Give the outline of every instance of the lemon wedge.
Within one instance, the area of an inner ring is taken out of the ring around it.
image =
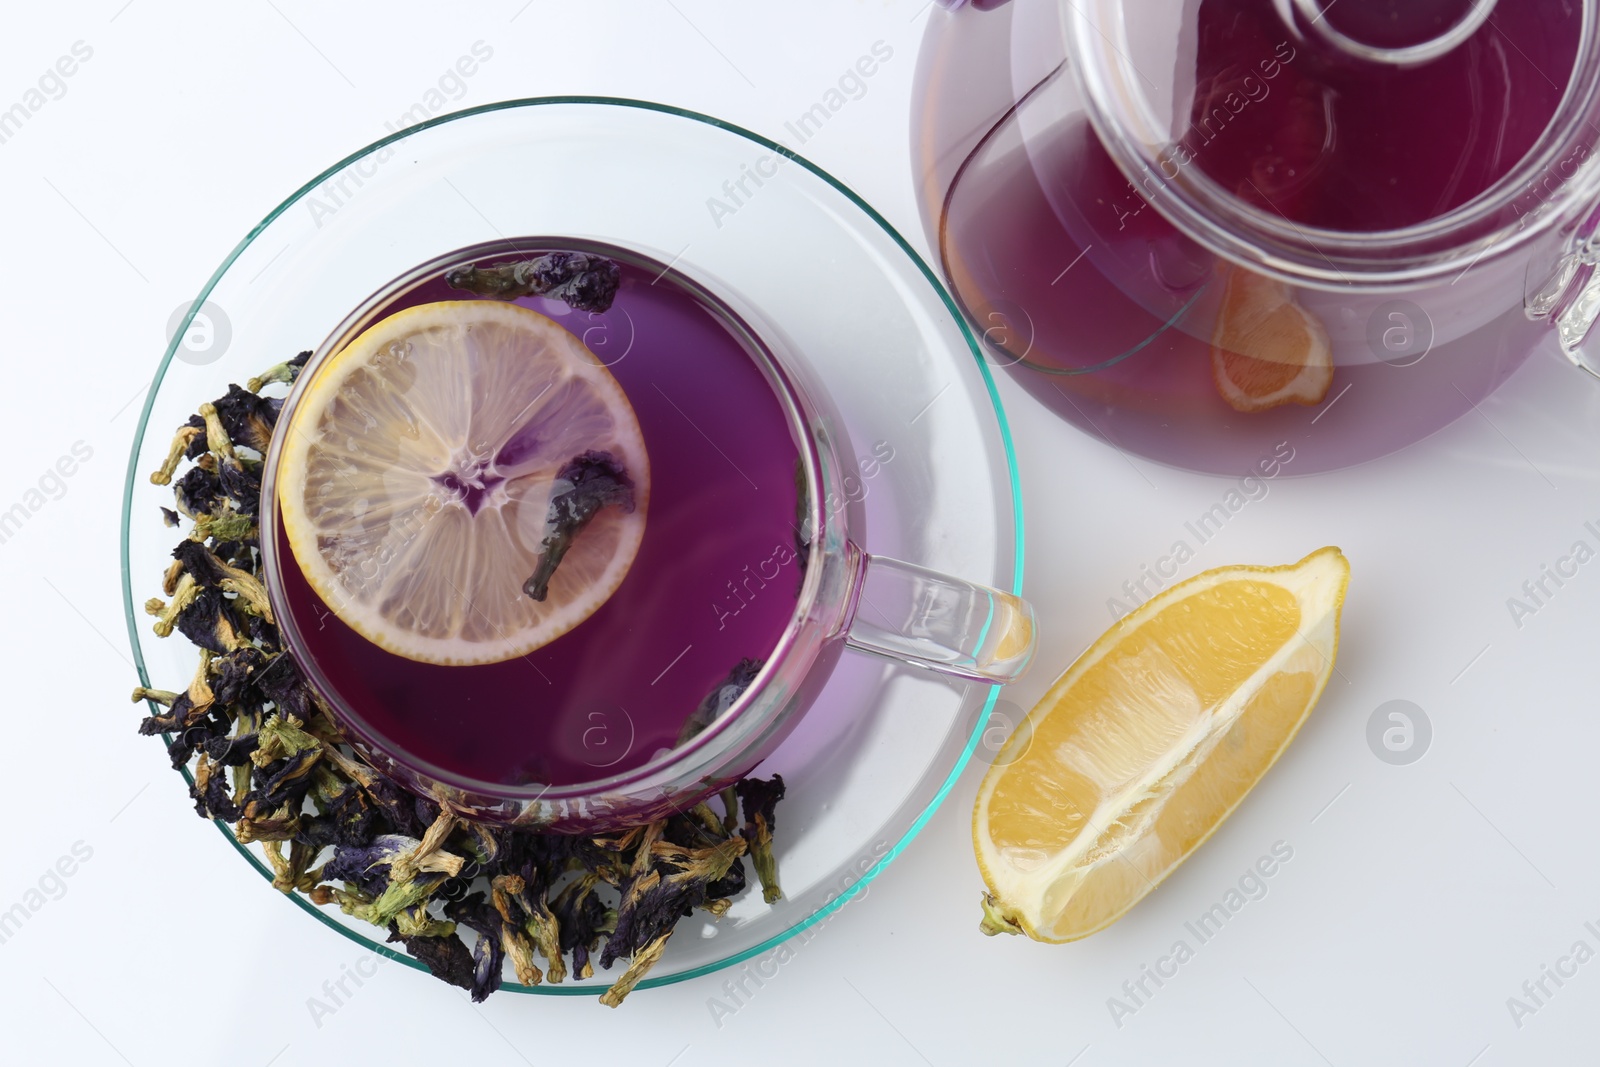
[[[1229,268],[1222,303],[1211,345],[1213,377],[1222,398],[1238,412],[1258,412],[1286,404],[1317,405],[1325,398],[1333,379],[1332,344],[1321,320],[1301,306],[1289,285],[1236,266]]]
[[[998,755],[977,793],[973,830],[977,861],[986,884],[984,932],[1020,932],[1048,943],[1076,940],[1107,927],[1147,894],[1217,829],[1285,749],[1320,696],[1333,670],[1349,567],[1340,550],[1329,546],[1286,568],[1239,566],[1210,570],[1159,594],[1116,623],[1059,678]]]

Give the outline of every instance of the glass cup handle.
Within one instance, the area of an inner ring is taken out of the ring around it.
[[[1036,620],[1032,605],[1018,597],[993,588],[959,580],[913,564],[866,553],[852,544],[848,547],[855,573],[842,626],[848,647],[972,681],[1001,684],[1016,680],[1028,666],[1036,648]]]

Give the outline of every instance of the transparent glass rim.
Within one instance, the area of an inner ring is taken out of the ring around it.
[[[233,264],[274,221],[331,177],[356,161],[421,131],[480,114],[529,107],[572,105],[631,108],[673,116],[721,129],[787,158],[830,185],[880,228],[918,270],[944,306],[965,340],[991,403],[1006,463],[1014,531],[1012,577],[1009,592],[1021,596],[1025,561],[1024,515],[1014,438],[996,384],[975,337],[948,290],[923,259],[890,222],[838,178],[787,147],[739,125],[691,110],[632,98],[588,95],[558,95],[500,101],[445,114],[397,131],[347,155],[307,181],[273,209],[240,240],[204,284],[172,336],[152,379],[134,433],[125,477],[120,536],[120,560],[126,628],[140,685],[151,685],[138,634],[140,615],[134,604],[129,541],[134,493],[139,473],[139,447],[144,438],[159,386],[199,310]],[[901,837],[861,877],[831,901],[792,926],[755,945],[717,961],[668,975],[646,976],[636,989],[658,988],[720,971],[764,954],[821,923],[865,890],[919,835],[949,795],[974,754],[1002,688],[991,687],[963,748],[935,794]],[[337,921],[296,893],[287,895],[301,910],[354,943],[425,974],[427,965]],[[599,996],[605,986],[525,985],[507,980],[500,987],[510,992],[551,996]],[[226,822],[212,820],[222,835],[269,885],[274,873],[236,837]],[[187,765],[176,769],[189,785],[194,781]]]
[[[1582,0],[1586,15],[1569,85],[1537,148],[1481,195],[1438,217],[1410,227],[1357,233],[1299,225],[1239,200],[1194,167],[1180,167],[1176,178],[1168,178],[1163,168],[1166,133],[1126,99],[1138,77],[1128,57],[1101,36],[1080,4],[1063,0],[1062,30],[1069,59],[1095,133],[1126,176],[1157,175],[1152,203],[1185,234],[1218,255],[1292,284],[1321,288],[1418,286],[1458,276],[1466,265],[1512,254],[1576,214],[1584,214],[1600,195],[1600,166],[1591,163],[1540,200],[1533,213],[1506,220],[1507,211],[1541,176],[1554,172],[1580,146],[1593,147],[1598,135],[1592,120],[1600,99],[1600,4]],[[1090,8],[1104,11],[1105,0]]]

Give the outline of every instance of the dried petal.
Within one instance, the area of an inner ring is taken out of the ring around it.
[[[229,440],[234,444],[242,444],[264,455],[268,447],[276,414],[270,402],[253,391],[247,391],[234,384],[230,384],[228,394],[214,402],[213,409]]]
[[[227,653],[240,646],[242,642],[226,610],[227,601],[217,589],[202,589],[176,616],[174,621],[177,629],[195,645],[215,653]]]
[[[453,931],[447,936],[403,936],[396,927],[391,927],[390,942],[403,942],[408,953],[425,964],[433,976],[460,988],[469,989],[473,987],[474,962],[472,953]]]
[[[473,930],[478,936],[473,948],[474,971],[470,989],[473,1001],[480,1002],[501,986],[504,955],[504,943],[502,937],[503,921],[495,910],[489,906],[482,893],[474,893],[459,901],[447,903],[444,909],[446,916]]]

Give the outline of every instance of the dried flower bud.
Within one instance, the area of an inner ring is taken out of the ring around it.
[[[310,350],[299,353],[294,359],[273,366],[263,373],[248,380],[246,386],[249,391],[257,393],[266,385],[276,383],[293,383],[311,354]]]
[[[265,767],[274,762],[308,750],[320,750],[322,746],[318,739],[302,729],[300,721],[291,716],[272,715],[265,721],[258,732],[258,748],[250,758],[256,767]]]
[[[671,931],[669,930],[633,956],[629,966],[624,973],[599,999],[601,1004],[613,1008],[618,1007],[650,969],[659,961]]]
[[[458,828],[460,823],[451,813],[441,810],[434,818],[417,846],[398,860],[395,865],[396,874],[406,878],[414,871],[442,871],[452,876],[459,874],[465,862],[464,858],[441,851],[450,834]]]
[[[254,542],[258,537],[257,523],[252,517],[239,514],[225,507],[216,513],[206,513],[195,516],[192,539],[201,542],[213,539],[219,542]]]
[[[173,473],[192,443],[200,437],[201,431],[196,427],[185,425],[178,430],[169,448],[169,452],[161,467],[150,475],[150,481],[156,485],[166,485],[171,482]]]
[[[197,411],[204,421],[207,449],[214,454],[231,459],[237,459],[232,442],[218,415],[216,406],[211,403],[202,403]]]
[[[158,636],[165,637],[171,634],[179,614],[190,606],[202,591],[202,587],[187,573],[179,581],[173,593],[173,599],[165,604],[157,598],[146,600],[145,607],[146,612],[159,618],[152,628]]]

